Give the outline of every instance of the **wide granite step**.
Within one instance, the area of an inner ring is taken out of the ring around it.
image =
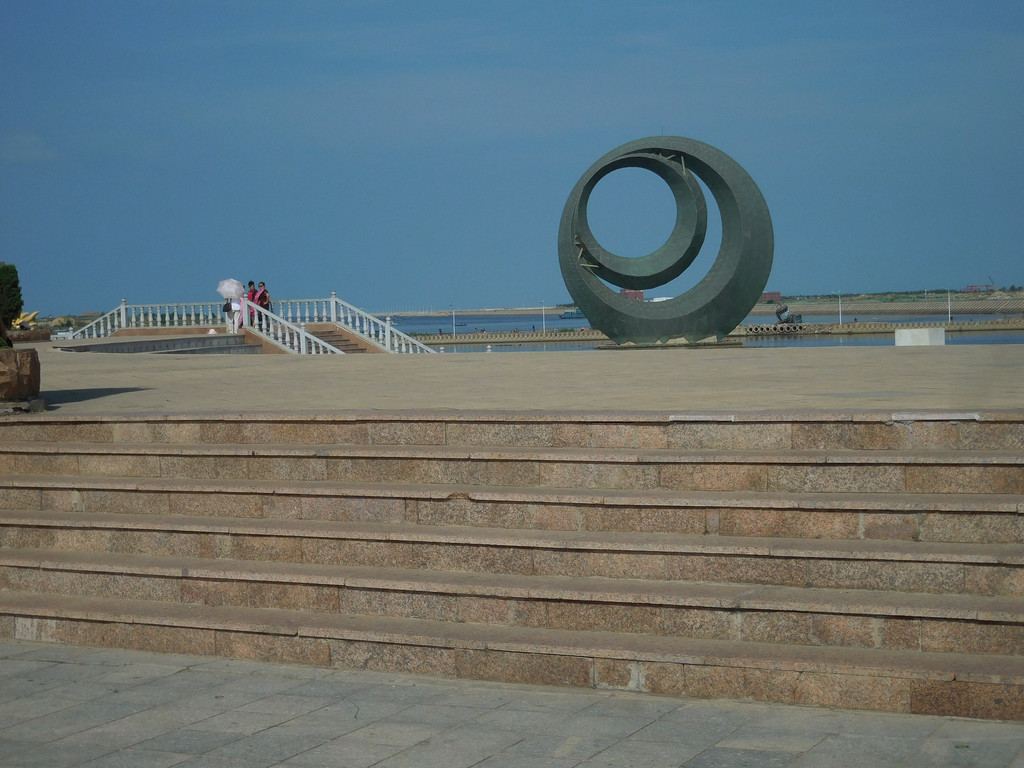
[[[789,493],[772,491],[692,491],[554,488],[425,483],[194,479],[30,474],[0,474],[0,508],[266,518],[351,520],[537,529],[638,531],[675,533],[851,539],[872,538],[975,542],[1024,542],[1024,494]]]
[[[343,482],[372,482],[384,479],[394,482],[587,488],[812,492],[937,493],[1024,493],[1024,453],[1004,450],[972,451],[929,450],[901,451],[804,450],[716,451],[707,450],[471,447],[428,446],[171,444],[19,442],[0,445],[5,473],[237,479],[332,480]]]
[[[306,611],[434,619],[454,622],[622,632],[731,640],[946,652],[1020,655],[1024,650],[1024,597],[913,593],[890,590],[831,589],[724,583],[449,571],[414,568],[332,565],[131,554],[6,548],[0,551],[0,584],[7,590],[99,597],[117,594],[120,598],[245,607],[277,606]]]
[[[1024,419],[1019,412],[860,411],[856,412],[663,412],[547,412],[463,411],[449,412],[396,410],[319,415],[290,413],[247,415],[193,415],[55,416],[43,414],[0,421],[0,443],[37,440],[61,442],[208,443],[256,445],[286,443],[310,444],[491,446],[672,449],[685,450],[1021,450],[1024,446]]]
[[[1024,543],[966,543],[903,541],[874,539],[844,540],[625,532],[602,532],[488,528],[391,523],[137,515],[26,510],[8,510],[0,514],[0,541],[3,547],[273,561],[324,566],[387,566],[548,577],[640,578],[661,581],[706,581],[837,589],[889,589],[906,592],[1008,596],[1024,596]]]
[[[14,639],[143,649],[168,653],[200,654],[509,681],[585,687],[596,686],[674,695],[741,698],[793,704],[1002,719],[1024,719],[1024,659],[1017,656],[848,648],[643,635],[633,633],[568,630],[300,611],[278,608],[256,608],[0,591],[0,622],[6,622]]]

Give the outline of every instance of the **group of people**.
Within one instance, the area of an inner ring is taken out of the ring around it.
[[[259,282],[258,287],[253,281],[249,281],[246,299],[267,312],[271,311],[270,295],[263,281]],[[229,320],[233,333],[237,333],[242,322],[242,304],[241,297],[230,299],[230,315]],[[263,315],[251,307],[249,307],[249,326],[256,325],[261,331],[263,328]]]

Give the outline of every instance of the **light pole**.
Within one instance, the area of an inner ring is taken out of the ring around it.
[[[841,326],[843,321],[842,318],[842,301],[841,292],[833,292],[833,294],[838,296],[839,325]]]
[[[541,303],[542,315],[542,334],[546,336],[546,312],[543,300]]]
[[[455,311],[453,305],[450,305],[452,318],[452,334],[454,338],[456,334],[456,330]]]

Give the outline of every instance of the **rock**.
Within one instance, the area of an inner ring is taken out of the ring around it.
[[[38,355],[36,349],[0,349],[0,401],[11,400],[26,400],[37,398],[40,392],[40,367]]]

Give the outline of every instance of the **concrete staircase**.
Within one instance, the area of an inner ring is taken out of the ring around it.
[[[318,338],[347,354],[373,352],[384,352],[363,339],[339,325],[329,323],[321,323],[319,324],[308,324],[307,330]]]
[[[1024,414],[764,414],[760,415],[358,413],[328,417],[120,418],[29,416],[0,420],[0,637],[575,686],[597,686],[691,696],[741,698],[822,706],[1024,720]]]

